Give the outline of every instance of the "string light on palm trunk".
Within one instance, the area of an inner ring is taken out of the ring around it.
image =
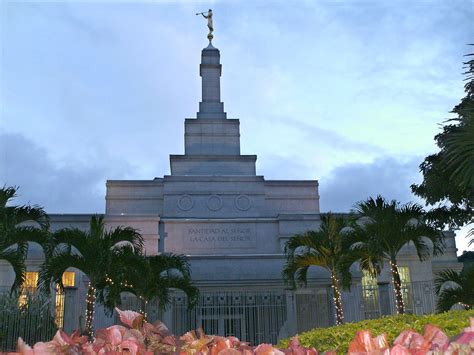
[[[342,301],[342,296],[339,290],[337,278],[332,274],[331,275],[332,282],[331,289],[332,287],[334,293],[333,300],[336,310],[336,325],[342,325],[344,320],[343,308]]]
[[[87,334],[91,337],[92,337],[92,332],[93,322],[95,311],[96,292],[96,288],[92,286],[90,282],[89,281],[88,288],[88,292],[86,302],[87,303],[85,317],[85,327],[87,331],[91,333],[91,334]]]
[[[400,283],[400,278],[397,265],[391,261],[390,260],[391,272],[391,276],[396,302],[396,310],[397,314],[400,314],[400,310],[405,310],[405,306],[401,282]],[[397,279],[396,280],[394,275],[398,275]]]
[[[141,313],[144,317],[145,321],[147,318],[147,314],[146,310],[148,301],[143,297],[141,296],[139,296],[140,301],[140,306],[139,313]],[[144,305],[144,309],[142,309],[142,305]]]

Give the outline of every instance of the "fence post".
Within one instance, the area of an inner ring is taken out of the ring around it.
[[[168,329],[174,329],[173,318],[173,312],[175,305],[175,298],[176,294],[172,293],[174,294],[171,297],[171,301],[170,303],[162,313],[161,319],[160,320],[165,324]],[[198,305],[194,306],[198,308]],[[159,305],[157,302],[157,306]]]
[[[289,336],[296,334],[298,329],[297,324],[296,310],[295,299],[295,295],[294,291],[290,290],[285,290],[286,296],[287,316],[286,325],[287,331]]]

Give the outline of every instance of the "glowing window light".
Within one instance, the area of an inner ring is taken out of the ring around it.
[[[402,294],[403,301],[406,306],[408,312],[410,312],[412,307],[412,305],[409,286],[411,282],[410,271],[408,266],[398,266],[399,276],[400,274],[400,279]]]
[[[27,271],[26,273],[25,271],[25,281],[22,286],[21,292],[19,297],[18,304],[19,307],[23,307],[27,305],[28,299],[28,294],[32,294],[36,291],[38,279],[38,272]]]
[[[365,317],[370,319],[375,318],[379,318],[380,314],[379,289],[378,288],[377,278],[373,276],[366,270],[361,270],[362,274],[361,283],[364,306]]]
[[[75,273],[70,271],[67,271],[63,273],[62,278],[62,282],[65,288],[66,287],[74,287],[75,283]]]
[[[62,328],[64,325],[64,306],[65,296],[64,292],[57,287],[56,289],[55,308],[55,323],[58,328]],[[65,271],[62,276],[62,282],[64,287],[74,287],[75,283],[75,272]]]

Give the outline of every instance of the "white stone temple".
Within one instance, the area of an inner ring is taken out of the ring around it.
[[[170,252],[188,255],[190,261],[193,279],[201,291],[201,300],[195,310],[187,311],[184,295],[176,291],[171,307],[164,313],[149,311],[152,317],[160,318],[177,334],[202,326],[206,333],[235,336],[253,343],[270,342],[275,343],[279,338],[318,326],[328,326],[334,324],[334,310],[328,273],[316,267],[310,273],[308,287],[294,291],[286,288],[281,275],[285,259],[283,248],[286,241],[296,233],[318,228],[320,217],[318,180],[267,180],[256,172],[257,155],[240,155],[239,119],[228,119],[220,95],[221,64],[219,50],[210,44],[201,53],[200,75],[202,79],[202,97],[196,117],[185,119],[184,126],[185,142],[184,155],[170,155],[171,174],[151,180],[108,180],[107,185],[105,219],[109,226],[127,225],[138,229],[144,237],[147,255]],[[458,268],[454,233],[445,233],[447,248],[443,256],[423,263],[419,262],[415,253],[407,246],[399,257],[407,311],[419,314],[433,312],[435,305],[432,282],[434,272],[446,268]],[[363,277],[355,264],[353,268],[354,284],[350,292],[344,292],[345,319],[352,321],[394,313],[394,302],[388,267],[384,270],[377,280]],[[83,324],[86,279],[79,270],[75,270],[74,284],[67,290],[63,309],[65,329],[69,331]],[[91,215],[51,214],[53,230],[68,227],[88,228]],[[110,325],[115,319],[104,316],[99,308],[96,314],[96,327]],[[29,271],[36,272],[41,262],[41,256],[29,258]],[[2,286],[11,285],[11,275],[2,274]],[[124,305],[133,308],[133,300],[124,296]]]

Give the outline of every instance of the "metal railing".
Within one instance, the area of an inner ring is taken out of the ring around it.
[[[384,315],[396,314],[395,302],[395,298],[392,284],[385,283],[370,288],[358,286],[362,295],[363,319],[367,319],[378,318]],[[434,289],[433,282],[428,281],[422,282],[414,282],[402,284],[402,293],[405,306],[405,312],[409,314],[415,314],[420,315],[432,313],[436,312],[436,306],[437,298]]]
[[[28,294],[21,298],[23,304],[19,306],[19,295],[11,295],[3,292],[0,296],[0,351],[6,352],[11,351],[15,351],[19,336],[28,344],[33,345],[37,342],[42,341],[48,341],[52,339],[57,329],[55,321],[55,314],[51,299],[42,297],[34,294]]]
[[[279,291],[230,291],[202,292],[198,303],[193,310],[188,310],[186,295],[178,293],[173,300],[172,309],[172,329],[175,334],[183,334],[188,331],[198,328],[202,328],[206,334],[213,334],[225,336],[234,336],[251,344],[270,343],[276,343],[282,328],[287,320],[287,307],[285,290]]]

